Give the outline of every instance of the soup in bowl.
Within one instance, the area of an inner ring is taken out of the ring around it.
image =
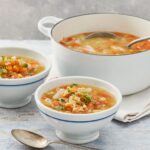
[[[132,54],[145,51],[148,50],[150,50],[150,41],[148,40],[143,41],[136,44],[130,48],[126,47],[129,43],[130,42],[138,38],[138,37],[132,34],[123,33],[119,32],[113,32],[113,34],[117,37],[100,37],[96,36],[92,38],[86,38],[90,35],[94,33],[89,32],[91,33],[82,33],[74,35],[68,37],[64,37],[59,43],[68,48],[74,49],[73,50],[85,53],[100,55],[123,55]]]
[[[63,77],[51,80],[45,83],[38,88],[35,93],[35,97],[36,103],[42,115],[51,126],[55,128],[57,136],[61,139],[65,141],[78,144],[85,143],[95,140],[99,137],[99,130],[104,126],[110,122],[119,108],[122,98],[120,91],[116,87],[109,83],[105,81],[98,79],[90,77],[73,76],[71,77]]]
[[[140,37],[149,36],[150,30],[150,21],[146,20],[136,17],[124,15],[116,14],[87,14],[68,18],[63,20],[52,16],[46,17],[40,20],[38,26],[39,30],[45,35],[51,38],[51,43],[54,50],[54,53],[57,65],[61,75],[66,76],[75,75],[86,76],[90,76],[102,79],[112,83],[120,89],[123,95],[127,95],[132,94],[144,89],[150,85],[150,70],[148,69],[150,65],[150,60],[149,41],[142,43],[131,49],[127,50],[124,46],[131,40]],[[88,40],[89,44],[85,41],[75,41],[78,43],[72,46],[68,45],[69,43],[64,42],[63,38],[73,37],[73,40],[79,37],[85,33],[87,34],[99,31],[104,31],[116,33],[121,38],[117,41],[110,39],[101,39],[101,46],[97,46],[95,39]],[[48,23],[55,24],[50,28],[43,26]],[[81,49],[82,46],[85,49]],[[97,50],[93,52],[96,48]],[[109,43],[111,40],[111,44]],[[78,47],[80,44],[80,48]]]
[[[7,55],[5,56],[0,56],[0,78],[15,79],[19,78],[23,78],[33,76],[43,71],[44,71],[45,68],[43,64],[42,64],[36,60],[32,58],[28,57],[18,56],[14,56],[16,55],[12,56]]]
[[[73,83],[71,84],[63,85],[59,87],[57,87],[43,94],[41,98],[41,102],[48,107],[52,108],[52,109],[68,113],[80,114],[81,113],[85,114],[88,113],[94,113],[96,112],[105,110],[110,108],[115,105],[116,101],[113,95],[107,91],[102,88],[100,88],[88,85],[85,85]]]
[[[0,48],[0,96],[1,94],[0,101],[0,107],[9,108],[14,108],[21,107],[27,104],[31,101],[32,95],[33,93],[39,85],[43,83],[45,79],[48,75],[51,67],[51,61],[44,55],[40,53],[33,50],[28,49],[19,47],[2,47],[4,48]]]

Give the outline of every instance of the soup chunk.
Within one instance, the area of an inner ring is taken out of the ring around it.
[[[44,66],[38,62],[38,61],[28,57],[16,56],[0,56],[0,78],[8,78],[12,79],[21,78],[32,76],[37,74],[43,71],[44,70]]]
[[[46,106],[56,110],[59,111],[70,113],[92,113],[105,110],[111,108],[116,102],[116,101],[113,95],[105,90],[104,89],[88,85],[77,84],[73,83],[75,84],[64,85],[60,87],[56,88],[53,89],[43,94],[41,98],[41,102]]]
[[[73,50],[85,53],[95,54],[100,55],[121,55],[137,53],[142,51],[149,50],[150,48],[150,41],[144,41],[136,44],[131,47],[133,48],[127,48],[127,44],[133,40],[137,39],[138,37],[134,35],[125,33],[117,32],[112,32],[118,36],[117,38],[96,37],[90,39],[86,39],[86,36],[92,33],[92,32],[88,33],[82,33],[78,34],[68,37],[63,38],[60,42],[60,44],[64,45],[65,47],[73,49]]]

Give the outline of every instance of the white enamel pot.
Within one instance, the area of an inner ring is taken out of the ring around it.
[[[102,79],[112,83],[120,89],[123,95],[132,94],[144,89],[150,85],[150,51],[143,52],[129,55],[111,56],[107,56],[88,54],[83,53],[74,51],[59,44],[59,41],[63,38],[75,34],[84,32],[99,31],[113,31],[124,32],[136,35],[141,37],[150,35],[150,21],[145,20],[140,18],[131,16],[116,14],[89,14],[85,15],[77,16],[69,18],[63,20],[55,17],[46,17],[40,20],[38,24],[38,27],[40,31],[51,39],[52,49],[53,49],[57,64],[61,74],[65,76],[75,75],[86,76],[90,76]],[[50,28],[45,26],[47,23],[54,24]]]

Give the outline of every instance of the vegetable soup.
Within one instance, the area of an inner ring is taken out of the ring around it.
[[[88,85],[76,84],[75,82],[74,84],[64,85],[53,89],[43,94],[41,98],[41,102],[46,106],[56,110],[68,113],[73,113],[77,114],[84,113],[93,113],[105,110],[110,108],[115,105],[116,101],[113,95],[105,90],[104,89]]]
[[[150,50],[150,42],[149,40],[145,41],[135,44],[130,48],[127,48],[127,44],[133,40],[134,40],[140,37],[134,35],[125,33],[117,32],[112,32],[117,35],[117,38],[95,37],[90,39],[86,39],[86,35],[87,36],[93,32],[88,32],[90,33],[82,33],[78,34],[68,37],[63,38],[60,42],[60,44],[64,45],[65,47],[73,49],[73,50],[85,53],[88,53],[100,55],[120,55],[131,54],[141,52],[146,50]]]
[[[36,60],[33,59],[28,57],[14,56],[0,56],[0,78],[11,78],[9,79],[23,78],[35,75],[43,71],[45,67]]]

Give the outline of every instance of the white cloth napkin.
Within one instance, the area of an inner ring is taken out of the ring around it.
[[[150,88],[148,88],[136,94],[131,95],[129,96],[123,97],[123,100],[118,112],[117,113],[115,117],[115,119],[123,122],[131,122],[141,118],[145,116],[150,114]]]
[[[114,118],[115,119],[122,122],[131,122],[141,118],[145,116],[150,114],[150,88],[148,88],[140,92],[129,96],[123,97],[123,100],[119,109],[119,110]],[[61,75],[57,67],[53,56],[52,55],[50,56],[53,62],[52,69],[48,78],[48,80],[53,79],[51,78],[61,77]]]

